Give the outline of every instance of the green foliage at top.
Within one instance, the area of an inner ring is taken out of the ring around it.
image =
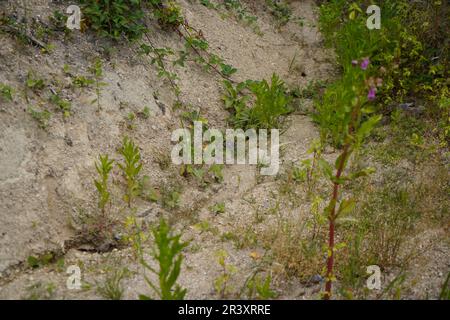
[[[350,123],[353,121],[353,129],[357,129],[356,138],[360,141],[366,137],[369,123],[376,122],[380,120],[379,115],[369,119],[369,122],[365,125],[360,126],[361,120],[366,119],[369,115],[375,111],[374,108],[368,105],[368,97],[362,93],[366,90],[365,77],[365,71],[357,67],[352,67],[339,79],[332,84],[328,86],[322,98],[316,102],[316,112],[312,117],[319,125],[321,131],[321,135],[323,140],[331,141],[336,146],[341,146],[348,135]],[[361,115],[355,117],[354,108],[360,106]]]
[[[388,104],[393,101],[406,99],[412,95],[419,95],[427,97],[432,101],[438,100],[445,94],[444,90],[448,85],[449,48],[447,38],[449,22],[448,17],[448,6],[443,5],[443,1],[416,2],[412,3],[406,0],[394,1],[380,1],[376,3],[381,9],[381,30],[369,30],[366,25],[367,15],[365,11],[366,7],[343,0],[333,0],[321,5],[319,23],[327,44],[334,47],[339,61],[344,70],[349,68],[354,57],[370,57],[373,64],[378,67],[383,67],[385,73],[383,77],[385,85],[380,101]]]
[[[228,81],[224,81],[225,89],[225,94],[223,100],[227,109],[231,110],[233,114],[230,120],[235,127],[246,129],[250,128],[261,129],[268,129],[279,128],[283,117],[292,111],[291,104],[291,97],[286,93],[287,89],[283,81],[274,73],[269,84],[266,80],[258,81],[247,81],[234,86]]]
[[[147,283],[162,300],[181,300],[185,297],[187,290],[182,288],[179,284],[176,283],[181,271],[181,267],[183,260],[182,250],[189,244],[181,241],[181,234],[174,235],[171,226],[163,219],[161,219],[158,227],[157,227],[152,230],[155,245],[151,253],[152,257],[158,262],[159,269],[157,271],[151,266],[141,257],[141,264],[148,270],[157,275],[159,281],[159,285],[155,285],[148,277],[144,277]],[[145,300],[151,299],[148,296],[140,295],[140,299]]]
[[[135,40],[140,39],[147,29],[145,24],[145,20],[148,16],[148,11],[152,13],[162,27],[176,29],[183,21],[180,8],[174,1],[152,0],[81,0],[83,14],[86,18],[86,23],[103,36],[116,40],[124,37],[129,40]]]

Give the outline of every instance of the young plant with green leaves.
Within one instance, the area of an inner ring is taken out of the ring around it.
[[[49,111],[45,109],[41,111],[38,110],[31,107],[30,108],[29,106],[28,111],[33,119],[34,119],[38,122],[38,126],[42,129],[44,130],[47,129],[49,121],[50,121],[52,113]]]
[[[234,265],[226,263],[226,260],[229,255],[227,251],[223,250],[219,250],[216,254],[219,264],[221,268],[221,273],[214,281],[214,287],[216,292],[222,300],[229,296],[233,292],[233,288],[230,284],[230,281],[233,275],[237,273],[237,269]]]
[[[71,103],[67,100],[61,97],[60,94],[56,93],[51,95],[49,100],[60,109],[63,114],[63,115],[65,118],[70,116],[71,107]]]
[[[142,168],[141,157],[139,149],[132,140],[127,137],[124,137],[122,145],[119,151],[123,158],[123,163],[117,163],[122,172],[126,180],[127,190],[124,196],[124,200],[129,205],[127,206],[131,208],[132,199],[139,194],[139,182],[138,177],[140,172]]]
[[[102,215],[105,215],[105,208],[110,198],[110,193],[108,187],[108,181],[110,173],[113,167],[114,161],[109,159],[108,155],[99,155],[99,161],[95,163],[95,166],[100,179],[94,181],[96,188],[98,192],[99,198],[98,206],[102,213]]]
[[[181,287],[177,282],[181,271],[181,267],[183,260],[183,251],[189,244],[181,241],[181,234],[175,234],[169,224],[163,219],[161,219],[158,226],[152,230],[154,241],[154,246],[150,255],[158,262],[158,269],[153,268],[149,263],[147,263],[142,254],[140,261],[141,265],[152,273],[158,277],[158,284],[154,284],[146,275],[145,279],[150,288],[154,291],[161,300],[183,300],[188,290]],[[150,296],[140,295],[140,300],[149,300]]]
[[[340,148],[340,154],[337,158],[334,165],[322,158],[317,161],[325,176],[329,179],[333,186],[329,204],[324,210],[329,222],[326,275],[326,285],[324,295],[324,300],[331,297],[332,284],[335,279],[334,266],[335,252],[344,244],[335,244],[336,225],[339,220],[351,212],[355,206],[355,198],[342,198],[342,187],[346,183],[362,176],[366,176],[373,172],[373,168],[365,168],[357,172],[348,172],[347,168],[353,153],[358,149],[381,119],[381,115],[372,115],[374,109],[370,104],[375,98],[377,85],[381,85],[381,79],[376,79],[368,76],[370,62],[367,57],[359,61],[353,60],[341,79],[337,81],[327,89],[321,101],[316,104],[317,112],[314,116],[314,120],[320,124],[322,141],[331,141],[335,146]]]
[[[246,280],[241,292],[245,292],[246,291],[248,299],[261,299],[265,300],[272,299],[277,297],[277,293],[271,289],[272,276],[269,274],[264,278],[260,275],[260,270],[257,270]]]
[[[229,121],[237,128],[247,129],[251,128],[258,129],[272,129],[281,127],[283,117],[293,111],[291,104],[292,98],[286,93],[287,89],[283,81],[275,74],[273,74],[270,83],[265,80],[259,81],[254,81],[248,80],[235,86],[226,81],[224,82],[226,91],[223,100],[227,109],[231,109],[232,115]],[[251,106],[249,101],[253,101]]]
[[[104,282],[98,285],[97,290],[100,295],[106,299],[113,300],[121,300],[123,296],[124,290],[122,283],[123,279],[130,275],[130,271],[125,267],[123,268],[117,268],[113,270],[108,273]]]
[[[101,105],[100,101],[101,97],[101,88],[107,85],[107,84],[101,81],[103,78],[103,66],[102,62],[100,58],[96,58],[89,68],[89,71],[92,75],[94,79],[96,96],[96,99],[92,100],[91,103],[93,104],[97,104],[97,111],[101,111]]]
[[[4,100],[9,101],[11,102],[13,99],[13,89],[8,85],[1,83],[0,84],[0,98],[1,96]]]

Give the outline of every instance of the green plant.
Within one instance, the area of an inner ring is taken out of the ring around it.
[[[158,270],[155,269],[146,262],[142,256],[140,261],[143,266],[158,277],[158,285],[156,285],[145,275],[145,279],[150,288],[163,300],[183,300],[186,294],[187,290],[182,288],[177,282],[179,276],[181,271],[181,267],[183,260],[183,256],[182,252],[189,244],[181,241],[181,234],[173,234],[172,228],[167,223],[164,219],[161,219],[158,226],[152,230],[155,245],[151,253],[152,257],[158,262]],[[150,297],[144,295],[140,295],[140,299],[148,300]]]
[[[333,188],[329,203],[325,210],[326,215],[329,221],[329,228],[327,252],[327,262],[326,283],[324,298],[328,300],[331,296],[332,283],[336,279],[333,271],[335,252],[339,249],[335,241],[336,222],[351,212],[355,206],[354,198],[340,199],[340,189],[345,182],[354,180],[362,176],[366,176],[373,172],[372,168],[366,168],[354,173],[347,173],[346,170],[352,154],[359,148],[364,140],[368,137],[375,126],[381,119],[380,115],[370,116],[374,110],[370,106],[370,102],[375,99],[375,80],[366,75],[370,62],[366,57],[361,63],[359,68],[359,62],[352,60],[353,66],[344,73],[343,78],[327,88],[323,98],[316,106],[317,112],[313,118],[320,124],[322,140],[330,139],[337,146],[341,147],[341,151],[333,166],[322,158],[318,160],[318,164],[326,178],[332,183]]]
[[[184,19],[181,13],[181,9],[176,3],[175,1],[170,0],[165,3],[160,0],[150,0],[153,10],[153,14],[163,28],[170,29],[177,29],[183,22],[184,24]]]
[[[82,88],[87,87],[95,83],[96,81],[92,80],[94,79],[89,79],[83,76],[76,76],[73,80],[72,82],[74,86],[79,87],[77,88]]]
[[[265,279],[261,278],[257,273],[246,283],[248,294],[249,300],[256,296],[257,299],[262,299],[264,300],[276,298],[277,294],[271,289],[271,283],[272,279],[271,275],[267,275]]]
[[[0,84],[0,96],[3,97],[4,100],[8,101],[12,101],[13,99],[13,89],[8,85],[1,83]]]
[[[38,256],[29,256],[27,259],[28,266],[34,269],[44,266],[48,265],[54,261],[55,257],[53,253],[49,252]]]
[[[212,206],[211,209],[212,213],[217,214],[221,214],[225,213],[225,203],[223,202],[219,202]]]
[[[33,91],[37,91],[42,90],[45,86],[45,84],[44,79],[38,78],[35,77],[34,73],[30,71],[31,72],[28,72],[26,80],[26,88],[28,88],[32,90]]]
[[[142,111],[139,112],[138,115],[145,119],[147,119],[151,116],[151,112],[149,107],[147,106],[145,106]]]
[[[226,258],[228,257],[228,253],[224,250],[219,250],[216,254],[219,264],[222,270],[220,275],[214,280],[214,287],[216,292],[220,298],[224,299],[233,292],[233,289],[229,282],[230,282],[232,276],[237,272],[237,268],[233,265],[226,263]]]
[[[150,177],[148,176],[143,176],[139,181],[139,196],[145,200],[152,202],[157,202],[159,198],[159,195],[153,187],[151,186],[150,181]]]
[[[287,4],[282,1],[270,0],[266,0],[266,4],[269,8],[271,13],[278,21],[281,26],[286,24],[291,20],[292,16],[292,9]]]
[[[41,282],[37,282],[27,287],[28,295],[23,299],[30,300],[50,300],[50,299],[54,298],[55,294],[56,285],[55,284],[50,282],[46,284]]]
[[[28,110],[32,117],[34,119],[37,121],[40,128],[45,130],[48,126],[48,123],[51,117],[51,112],[47,111],[49,110],[38,111],[34,109],[31,107],[29,107]]]
[[[89,72],[93,75],[95,84],[96,99],[92,100],[91,103],[93,104],[97,103],[97,111],[101,110],[100,98],[101,100],[101,88],[107,85],[107,84],[101,81],[103,77],[103,66],[102,62],[100,58],[96,58],[89,68]]]
[[[249,81],[239,84],[234,88],[229,82],[225,82],[226,93],[224,99],[226,107],[232,109],[233,113],[229,121],[237,128],[250,129],[248,128],[261,129],[268,129],[279,128],[283,117],[292,111],[290,104],[291,100],[290,96],[286,94],[286,89],[283,81],[275,74],[273,74],[270,85],[266,80],[258,81]],[[239,95],[247,88],[252,95],[243,96]],[[254,102],[252,106],[248,106],[248,101],[252,101],[253,98]]]
[[[127,137],[124,137],[122,145],[118,152],[123,156],[124,163],[118,163],[118,165],[124,175],[126,179],[127,189],[124,199],[130,208],[131,204],[133,198],[138,194],[139,184],[138,180],[138,176],[142,168],[141,158],[139,149],[134,143],[134,142]]]
[[[64,117],[69,117],[70,115],[71,108],[71,104],[68,100],[64,99],[58,94],[52,94],[50,97],[50,102],[51,102],[57,106],[63,113]]]
[[[121,300],[123,296],[124,290],[121,281],[131,272],[126,268],[120,268],[116,269],[108,274],[103,284],[98,285],[97,290],[99,294],[103,297],[107,299],[114,300]]]
[[[59,10],[55,10],[51,16],[49,18],[50,21],[53,25],[56,30],[62,30],[67,31],[66,25],[67,21],[67,16],[60,11]]]
[[[25,96],[28,102],[28,91],[30,90],[36,93],[40,91],[45,87],[45,83],[44,79],[38,78],[35,76],[34,72],[30,71],[29,71],[26,78],[25,83]]]
[[[412,96],[420,96],[430,101],[427,106],[432,114],[440,116],[440,112],[436,107],[437,101],[446,87],[446,78],[444,70],[448,68],[449,60],[448,47],[445,43],[446,34],[449,24],[447,17],[449,8],[441,1],[412,3],[406,0],[394,1],[380,1],[376,4],[381,8],[381,30],[368,30],[366,26],[367,15],[358,3],[341,0],[332,0],[320,6],[320,27],[328,45],[335,47],[339,63],[345,68],[347,62],[351,60],[355,55],[372,57],[372,61],[375,66],[382,67],[385,73],[383,77],[385,84],[384,89],[379,93],[380,99],[385,106],[408,98]]]
[[[85,17],[87,25],[91,27],[101,35],[118,41],[123,36],[128,39],[131,40],[139,39],[146,29],[143,24],[142,21],[145,15],[143,6],[146,1],[136,0],[80,0],[82,7],[83,16]]]
[[[169,188],[163,188],[162,193],[161,202],[162,200],[162,206],[169,209],[174,209],[179,207],[181,194],[180,193],[177,189]]]
[[[177,74],[168,70],[166,66],[166,61],[168,57],[174,55],[174,51],[172,49],[164,47],[165,48],[158,48],[153,45],[150,39],[146,33],[146,37],[150,45],[144,44],[144,43],[140,45],[140,54],[148,55],[151,58],[150,63],[158,68],[158,77],[164,78],[168,80],[174,93],[178,100],[180,92],[180,88],[175,82],[178,78]],[[184,60],[180,60],[173,62],[174,65],[178,64],[184,67]]]
[[[104,216],[105,214],[105,207],[108,202],[110,198],[110,193],[108,189],[108,183],[109,175],[113,167],[114,160],[109,160],[108,155],[99,155],[99,161],[95,163],[96,170],[100,178],[99,180],[94,180],[95,185],[99,195],[99,199],[98,206]]]

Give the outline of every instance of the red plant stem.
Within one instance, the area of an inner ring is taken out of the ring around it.
[[[331,202],[333,205],[331,208],[329,218],[329,239],[328,244],[327,267],[327,279],[324,296],[324,300],[329,300],[331,296],[332,284],[333,273],[334,257],[334,244],[335,232],[336,210],[336,206],[338,198],[339,192],[339,180],[343,172],[345,162],[348,156],[350,146],[348,142],[344,148],[341,156],[341,160],[335,176],[335,180],[333,190]]]

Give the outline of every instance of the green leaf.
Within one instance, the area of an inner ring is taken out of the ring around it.
[[[333,170],[331,166],[327,161],[323,159],[319,159],[318,163],[320,168],[321,168],[324,174],[329,178],[331,178],[333,175]]]
[[[356,205],[356,203],[354,199],[345,199],[341,201],[338,211],[337,216],[341,217],[342,216],[347,214],[353,211]]]

